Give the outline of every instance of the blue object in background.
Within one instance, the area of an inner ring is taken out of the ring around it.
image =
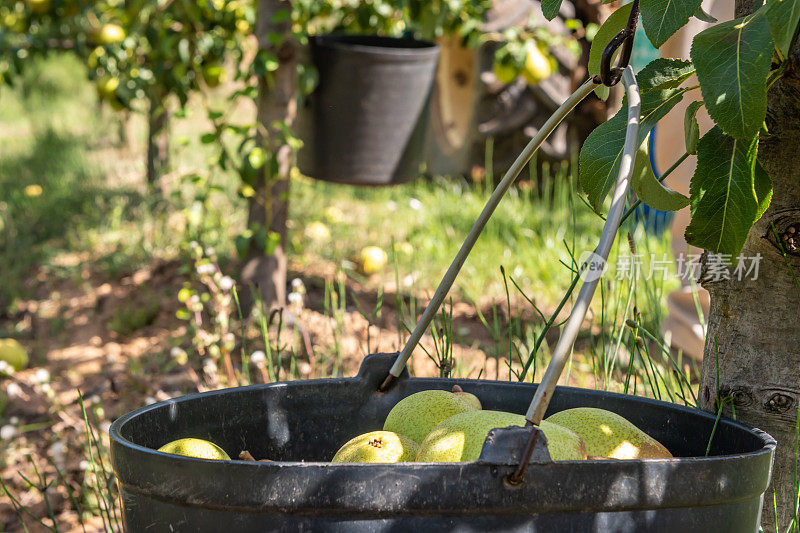
[[[642,202],[634,211],[633,215],[635,223],[642,223],[646,231],[660,237],[670,226],[675,213],[668,211],[661,211],[653,208]],[[651,130],[648,141],[648,149],[651,165],[656,176],[658,179],[661,175],[655,159],[655,142],[657,135],[657,126]]]
[[[633,212],[634,222],[643,224],[647,232],[660,236],[668,229],[674,216],[673,212],[660,211],[643,203]],[[644,31],[637,31],[635,38],[631,63],[637,72],[651,61],[659,57],[658,50],[653,47],[647,38]],[[657,134],[657,126],[650,131],[648,150],[652,167],[656,177],[662,176],[655,161],[655,142]]]

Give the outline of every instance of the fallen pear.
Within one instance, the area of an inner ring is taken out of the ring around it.
[[[5,339],[0,339],[0,361],[4,361],[6,363],[16,371],[19,371],[27,367],[29,360],[28,353],[20,343],[14,339],[9,338]]]
[[[453,392],[441,390],[426,390],[411,395],[398,402],[389,413],[385,421],[383,429],[404,435],[418,443],[422,442],[431,430],[443,421],[454,415],[465,412],[477,410],[481,408],[479,400],[473,395],[465,393],[459,388]]]
[[[581,407],[566,410],[556,413],[545,420],[570,429],[582,437],[586,445],[588,456],[597,457],[619,459],[648,459],[671,458],[671,454],[663,445],[617,413],[597,408]]]
[[[468,462],[477,460],[487,436],[492,429],[513,426],[524,426],[526,421],[524,416],[500,411],[481,410],[465,412],[448,418],[433,429],[420,446],[420,450],[416,458],[417,462]],[[580,437],[571,430],[543,421],[540,426],[547,439],[550,456],[554,460],[581,460],[586,458],[586,449]]]
[[[409,462],[414,460],[418,451],[418,444],[406,436],[387,431],[374,431],[356,437],[344,444],[335,454],[331,462],[336,463],[388,463]]]
[[[173,441],[162,446],[158,451],[161,452],[202,459],[225,460],[230,460],[230,458],[224,450],[212,442],[197,438],[184,438]]]

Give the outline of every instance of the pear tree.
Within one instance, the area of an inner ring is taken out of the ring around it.
[[[714,24],[694,37],[689,58],[656,59],[637,74],[642,99],[640,143],[652,128],[682,99],[691,101],[685,116],[685,154],[674,163],[673,169],[691,157],[697,160],[688,198],[663,186],[643,157],[631,185],[641,201],[659,210],[675,210],[690,206],[691,221],[686,231],[687,242],[705,250],[699,280],[712,296],[699,399],[701,408],[724,413],[769,432],[778,442],[772,484],[767,493],[762,518],[764,529],[784,531],[792,523],[797,527],[798,454],[797,429],[800,422],[800,330],[797,324],[800,293],[800,159],[796,155],[800,124],[800,50],[797,38],[800,21],[800,0],[736,0],[736,19],[716,22],[702,11],[701,0],[640,0],[642,27],[656,49],[694,16]],[[580,153],[580,191],[599,214],[616,178],[625,135],[625,110],[592,131]],[[592,49],[591,74],[599,74],[599,58],[610,39],[626,26],[633,4],[625,4],[601,28]],[[736,276],[739,257],[759,259],[759,276]],[[715,126],[700,136],[695,113],[704,106]],[[554,17],[562,0],[542,0],[544,15]]]

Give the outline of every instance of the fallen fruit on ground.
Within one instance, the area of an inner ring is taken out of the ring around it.
[[[359,267],[362,273],[369,275],[377,273],[383,270],[388,261],[388,257],[385,251],[378,247],[374,246],[369,246],[362,249],[359,255],[358,261]]]
[[[396,404],[389,413],[385,421],[383,429],[407,436],[416,442],[421,443],[432,430],[443,421],[457,414],[480,409],[480,403],[475,396],[471,395],[466,396],[443,390],[427,390],[410,395]]]
[[[225,460],[230,460],[230,458],[224,450],[212,442],[197,438],[183,438],[171,442],[162,446],[158,451],[166,453],[181,455],[189,457],[204,459]]]
[[[408,437],[389,431],[374,431],[356,437],[344,444],[336,453],[330,462],[337,463],[393,463],[414,461],[418,451],[418,444]]]
[[[581,436],[586,445],[588,456],[593,457],[599,457],[619,459],[672,458],[671,453],[660,443],[623,417],[613,412],[597,408],[581,407],[561,411],[547,418],[548,421],[570,429]]]
[[[4,361],[9,365],[14,368],[15,371],[19,371],[27,367],[29,360],[28,354],[24,347],[16,340],[8,338],[10,339],[0,339],[0,361]]]
[[[418,462],[470,462],[478,459],[486,437],[492,429],[513,426],[525,426],[526,418],[522,415],[498,411],[482,410],[466,412],[450,417],[434,428],[422,443],[417,458]],[[581,460],[586,458],[586,449],[580,437],[571,430],[543,421],[540,427],[547,438],[550,456],[554,460]]]

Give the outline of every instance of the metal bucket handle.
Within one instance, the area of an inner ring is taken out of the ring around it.
[[[401,374],[412,352],[429,326],[482,231],[504,195],[538,148],[566,116],[600,84],[593,78],[587,81],[570,96],[546,122],[513,163],[493,192],[447,271],[403,349],[398,356],[385,379],[379,387],[379,391],[386,391]],[[595,269],[604,267],[617,233],[631,179],[635,157],[639,144],[639,128],[641,101],[639,90],[632,67],[627,65],[622,72],[622,78],[627,94],[628,118],[624,148],[611,205],[598,246],[590,260],[581,265],[579,275],[583,275],[590,263]],[[585,279],[550,361],[526,414],[528,425],[538,426],[541,422],[565,365],[601,276]],[[520,466],[519,475],[523,473],[533,448],[533,443],[529,443]]]

